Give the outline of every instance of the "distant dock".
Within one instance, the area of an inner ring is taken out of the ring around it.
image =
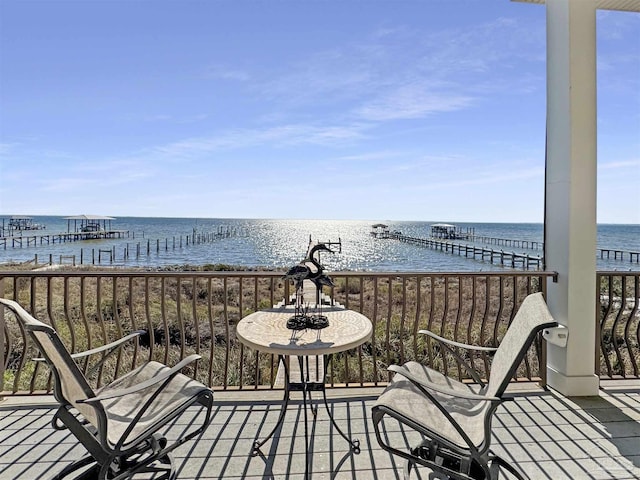
[[[54,233],[37,233],[25,235],[24,233],[18,236],[0,237],[0,248],[19,248],[43,245],[50,245],[58,243],[62,243],[100,239],[119,239],[129,237],[130,233],[128,230],[102,230],[96,231]]]
[[[510,266],[514,268],[518,267],[528,270],[532,268],[541,269],[543,265],[543,256],[495,249],[481,246],[430,237],[426,238],[413,237],[404,235],[399,232],[391,232],[387,230],[377,235],[372,234],[375,238],[386,239],[393,239],[449,253],[490,262],[490,263]],[[544,246],[542,242],[526,240],[515,240],[484,236],[469,235],[469,240],[481,243],[494,244],[536,250],[543,250]],[[615,249],[598,248],[597,252],[601,259],[609,259],[621,261],[628,259],[630,263],[640,263],[640,252]]]
[[[485,261],[495,264],[510,266],[514,268],[519,267],[526,270],[533,269],[541,270],[543,265],[543,260],[542,256],[531,255],[524,253],[509,252],[502,250],[497,250],[490,248],[445,240],[430,238],[421,238],[408,236],[396,233],[389,233],[386,238],[398,240],[404,242],[434,249],[447,253],[463,255],[467,258],[479,259]]]
[[[130,260],[147,259],[153,255],[158,255],[192,246],[211,243],[224,238],[249,237],[249,232],[243,228],[219,226],[216,232],[199,232],[194,228],[191,234],[182,235],[161,239],[145,239],[136,243],[122,242],[118,245],[81,248],[77,254],[42,254],[36,253],[33,260],[27,262],[37,265],[54,265],[55,263],[71,265],[97,265],[117,263],[124,266]],[[99,238],[129,238],[129,230],[114,230],[112,231],[90,232],[78,232],[74,234],[55,234],[55,239],[50,239],[51,243],[64,243],[65,241],[88,240]],[[37,246],[38,238],[34,241],[30,235],[29,240],[29,246]],[[115,235],[110,237],[97,237],[98,233],[104,234],[111,233]],[[69,237],[66,235],[84,235],[92,235],[84,238]],[[135,241],[135,233],[131,235]],[[57,237],[63,235],[62,239]],[[11,241],[10,237],[5,239]],[[4,239],[0,239],[0,244]]]
[[[68,225],[67,232],[53,233],[31,233],[31,231],[45,229],[45,225],[34,223],[32,217],[20,216],[12,216],[9,220],[9,228],[5,230],[3,218],[0,239],[0,248],[8,249],[7,247],[16,248],[31,247],[79,241],[111,239],[121,239],[129,236],[129,231],[113,229],[112,225],[113,217],[98,215],[77,215],[65,217]]]
[[[606,259],[611,259],[611,255],[613,254],[613,260],[620,260],[624,261],[627,256],[629,259],[630,263],[640,263],[640,252],[628,251],[613,249],[609,249],[599,248],[598,250],[601,259],[608,258]]]
[[[33,217],[15,215],[11,217],[5,225],[5,218],[2,219],[0,227],[0,237],[7,235],[12,235],[16,232],[28,231],[46,229],[45,225],[34,222]]]

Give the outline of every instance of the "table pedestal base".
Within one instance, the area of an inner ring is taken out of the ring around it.
[[[337,424],[332,415],[328,405],[325,386],[325,375],[332,355],[325,355],[323,358],[323,368],[321,376],[316,374],[316,379],[321,381],[310,381],[309,356],[298,356],[300,371],[300,382],[291,382],[289,369],[284,355],[279,355],[279,361],[285,370],[285,387],[282,408],[275,426],[269,434],[262,440],[255,440],[253,446],[252,455],[256,456],[260,454],[260,448],[273,436],[277,429],[281,426],[289,404],[291,391],[301,391],[303,394],[303,403],[305,422],[305,454],[306,460],[305,478],[308,478],[309,458],[309,440],[307,407],[310,407],[315,420],[318,408],[317,405],[313,405],[311,394],[312,391],[322,391],[323,401],[330,420],[333,426],[337,431],[349,444],[353,453],[360,454],[360,442],[356,439],[350,439]],[[318,368],[316,360],[316,373]]]

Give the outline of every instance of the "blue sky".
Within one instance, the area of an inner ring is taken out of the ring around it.
[[[0,0],[0,214],[42,215],[99,214],[121,216],[473,221],[484,222],[541,222],[543,218],[545,102],[545,7],[502,0],[338,0],[34,1]],[[634,13],[598,12],[598,222],[640,224],[640,15]]]

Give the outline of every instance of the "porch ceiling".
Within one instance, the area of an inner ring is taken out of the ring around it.
[[[640,0],[595,0],[596,6],[597,9],[612,10],[625,11],[636,12],[640,12]],[[528,3],[545,4],[545,0],[511,0],[516,2]]]

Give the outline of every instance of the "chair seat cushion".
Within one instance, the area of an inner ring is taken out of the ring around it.
[[[402,417],[422,427],[423,433],[430,432],[453,443],[462,448],[468,448],[468,445],[441,410],[409,380],[405,377],[396,373],[391,382],[379,397],[373,408],[385,407],[395,413],[386,412],[392,416],[398,418],[402,421]],[[490,424],[485,433],[485,418],[490,411],[490,402],[463,399],[433,391],[430,391],[439,403],[443,405],[468,436],[476,447],[480,447],[486,439],[484,435],[490,435]],[[403,365],[414,375],[421,379],[457,391],[468,393],[477,393],[468,385],[448,377],[417,362],[408,362]],[[433,438],[432,434],[427,435]]]
[[[162,390],[136,424],[127,438],[125,446],[137,442],[140,437],[147,437],[157,424],[188,407],[194,398],[207,389],[204,385],[178,372]],[[125,396],[104,400],[102,404],[107,418],[107,436],[110,443],[115,446],[147,401],[162,384],[161,382],[153,386]],[[159,374],[170,368],[156,361],[151,361],[123,376],[98,391],[98,395],[134,386]]]

